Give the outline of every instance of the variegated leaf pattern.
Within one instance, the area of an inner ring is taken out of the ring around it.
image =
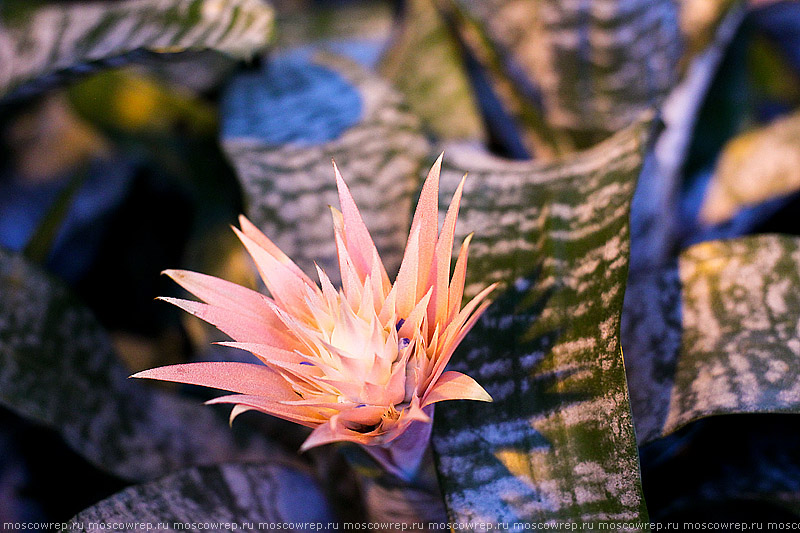
[[[626,296],[623,335],[632,404],[639,441],[645,442],[667,434],[699,418],[717,414],[795,412],[800,410],[800,255],[800,239],[785,236],[766,235],[697,244],[683,252],[677,265],[656,274],[633,281]]]
[[[535,129],[527,134],[529,144],[540,157],[588,147],[630,124],[646,109],[657,106],[678,80],[678,66],[681,55],[681,38],[678,6],[674,0],[592,0],[584,2],[505,0],[478,1],[470,0],[449,0],[464,22],[462,32],[466,45],[472,48],[483,47],[481,54],[494,56],[495,64],[511,84],[511,91],[524,103],[514,104],[508,99],[509,110],[523,126]],[[534,103],[541,111],[543,124],[530,124],[532,110],[524,109]],[[551,154],[544,150],[550,142]]]
[[[502,51],[497,48],[484,28],[480,19],[470,16],[468,10],[462,10],[451,0],[440,4],[444,18],[455,28],[463,55],[470,66],[473,86],[476,90],[488,136],[507,156],[519,159],[530,159],[532,155],[541,160],[549,160],[568,150],[573,144],[567,135],[552,127],[547,121],[542,108],[541,93],[536,86],[521,86],[508,76]],[[523,75],[517,68],[516,74]]]
[[[314,261],[333,279],[339,275],[329,207],[338,203],[331,159],[335,160],[348,184],[390,274],[399,267],[409,228],[412,196],[418,185],[417,178],[430,149],[417,118],[409,112],[400,94],[377,76],[347,59],[327,53],[299,51],[275,57],[258,73],[240,75],[230,86],[223,103],[222,145],[227,155],[233,163],[245,192],[248,217],[306,272],[314,272]]]
[[[276,24],[280,29],[276,35],[275,48],[288,49],[316,42],[377,41],[383,42],[392,31],[393,21],[393,5],[388,2],[336,2],[332,3],[316,2],[311,10],[303,1],[281,4],[278,10]]]
[[[32,7],[23,0],[15,0],[3,6],[3,17],[0,21],[0,97],[16,89],[15,94],[27,94],[51,83],[48,79],[68,69],[79,73],[91,68],[91,63],[102,60],[113,60],[138,49],[146,49],[158,52],[174,52],[190,49],[196,50],[213,49],[239,57],[249,57],[266,47],[272,39],[274,14],[271,7],[263,0],[125,0],[113,2],[51,2]]]
[[[128,488],[85,510],[66,522],[67,526],[63,531],[90,531],[104,529],[117,530],[126,523],[150,525],[153,530],[178,531],[200,527],[207,531],[255,530],[280,528],[295,531],[327,531],[334,522],[333,515],[313,477],[307,472],[279,462],[271,461],[260,464],[225,464],[179,471],[152,482]]]
[[[800,190],[800,110],[777,120],[769,125],[746,132],[730,141],[721,153],[705,197],[700,216],[708,223],[719,223],[728,220],[740,209]]]
[[[406,2],[391,44],[382,58],[379,70],[383,76],[391,81],[406,97],[412,109],[439,138],[449,140],[461,139],[482,140],[485,136],[475,97],[470,86],[460,48],[445,20],[430,0],[413,0]]]
[[[278,448],[255,436],[234,435],[223,417],[196,401],[183,400],[126,378],[128,373],[117,361],[109,340],[90,312],[73,299],[65,288],[19,256],[0,250],[0,404],[23,416],[55,429],[74,450],[96,465],[123,478],[134,480],[152,479],[174,470],[200,464],[211,464],[228,460],[252,460],[280,456]]]
[[[618,330],[627,270],[629,205],[641,164],[648,127],[639,122],[592,149],[558,163],[510,162],[457,147],[446,149],[442,191],[450,191],[469,168],[458,229],[461,238],[473,231],[466,293],[471,294],[493,280],[503,284],[494,301],[453,357],[452,368],[472,375],[494,397],[494,403],[451,402],[437,406],[433,443],[438,454],[441,482],[452,519],[459,522],[510,522],[562,520],[630,520],[647,517],[639,480],[638,457],[627,394]]]

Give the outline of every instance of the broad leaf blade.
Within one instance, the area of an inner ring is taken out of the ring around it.
[[[391,45],[383,55],[379,69],[382,74],[404,93],[412,109],[439,138],[449,140],[457,139],[484,140],[484,132],[474,95],[471,90],[460,48],[450,29],[434,4],[428,0],[415,0],[405,3],[404,12],[399,21],[400,27],[394,36]]]
[[[151,479],[173,470],[199,464],[210,464],[227,460],[256,460],[279,452],[263,440],[252,437],[237,442],[224,419],[216,416],[211,408],[158,391],[140,382],[127,379],[128,372],[117,362],[108,338],[89,311],[76,302],[65,288],[19,256],[0,251],[0,403],[22,416],[56,429],[74,450],[99,467],[126,479],[139,480]]]
[[[698,244],[684,251],[677,266],[633,283],[626,297],[624,337],[633,410],[640,442],[645,442],[667,434],[699,418],[718,414],[796,412],[800,409],[800,344],[796,336],[800,310],[800,240],[790,237],[769,235]]]
[[[596,0],[589,2],[498,0],[476,2],[465,0],[449,0],[464,23],[461,27],[463,41],[478,54],[494,56],[494,68],[510,85],[500,89],[507,98],[512,91],[519,99],[505,98],[508,109],[524,128],[532,128],[527,140],[539,158],[589,147],[632,123],[643,111],[659,104],[677,81],[681,46],[678,6],[672,0],[659,0],[655,2],[623,2],[616,0]],[[531,122],[532,112],[525,107],[537,106],[542,119],[540,123]],[[549,143],[551,152],[544,151]]]
[[[84,71],[91,62],[118,57],[139,49],[166,52],[213,49],[240,57],[248,57],[265,48],[272,38],[273,11],[263,0],[223,0],[212,2],[197,0],[178,0],[166,3],[155,0],[123,0],[114,2],[56,2],[27,7],[20,1],[3,7],[0,31],[0,96],[7,95],[11,90],[20,89],[17,93],[35,91],[36,87],[20,88],[23,83],[53,75],[66,69]],[[15,9],[25,11],[16,14]]]
[[[597,147],[560,163],[507,162],[454,149],[447,151],[449,166],[442,173],[442,191],[451,191],[465,170],[469,168],[458,231],[461,236],[474,231],[467,292],[471,294],[491,281],[501,281],[504,288],[454,356],[452,367],[476,378],[494,398],[494,403],[448,402],[437,407],[434,446],[438,453],[441,480],[453,521],[502,522],[565,520],[627,520],[647,517],[639,481],[638,458],[628,401],[618,330],[627,269],[629,205],[642,159],[646,127],[639,123]]]
[[[800,190],[800,115],[798,111],[765,126],[745,133],[736,137],[727,144],[720,155],[701,210],[701,216],[707,223],[720,223],[729,219],[740,209]]]
[[[278,10],[276,24],[280,29],[276,36],[275,47],[281,49],[287,49],[300,46],[306,46],[310,43],[321,42],[371,41],[374,43],[383,42],[392,31],[393,21],[393,6],[388,2],[357,2],[315,3],[312,8],[302,2],[294,4],[281,4]]]
[[[293,531],[328,530],[333,522],[333,515],[317,485],[308,473],[278,462],[270,462],[259,465],[229,464],[180,471],[152,482],[126,489],[81,512],[70,520],[64,531],[87,531],[118,528],[121,524],[134,523],[164,530],[192,529],[192,524],[209,531],[230,531],[232,527],[249,530],[272,529],[279,525],[286,528],[291,523]]]
[[[399,267],[409,228],[412,196],[417,184],[416,178],[429,152],[428,142],[421,132],[419,120],[407,110],[401,96],[375,74],[342,57],[299,50],[275,57],[260,72],[244,74],[234,80],[226,93],[223,104],[222,145],[236,170],[245,192],[248,217],[307,273],[314,273],[314,261],[333,279],[339,272],[328,205],[339,205],[331,160],[335,160],[352,193],[390,274]]]

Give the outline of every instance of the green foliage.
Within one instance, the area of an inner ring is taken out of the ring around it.
[[[453,37],[452,30],[434,4],[426,0],[415,0],[407,3],[401,30],[397,32],[391,45],[383,55],[379,69],[382,75],[402,91],[412,109],[439,138],[448,140],[457,139],[484,140],[485,136],[474,93],[472,93],[459,44]]]
[[[117,360],[107,336],[90,312],[72,297],[67,289],[19,256],[0,250],[0,403],[20,415],[55,429],[75,451],[100,468],[130,480],[150,480],[175,469],[230,460],[251,460],[278,453],[274,445],[255,437],[234,436],[224,419],[219,419],[213,411],[198,404],[127,379],[128,372]]]
[[[678,7],[674,2],[664,1],[623,5],[615,0],[599,0],[589,3],[565,3],[554,0],[531,2],[523,0],[496,0],[481,2],[451,0],[445,2],[457,23],[460,39],[491,76],[496,93],[522,133],[524,142],[538,158],[544,159],[590,147],[633,122],[641,112],[661,102],[678,80],[678,62],[682,54]]]
[[[180,88],[180,70],[162,70],[172,85],[139,70],[108,70],[71,86],[67,93],[74,109],[122,150],[130,151],[191,188],[197,214],[193,242],[207,262],[230,268],[218,230],[241,205],[223,152],[234,169],[249,217],[308,273],[316,262],[332,275],[338,270],[327,205],[338,203],[330,159],[339,165],[392,276],[402,258],[418,177],[440,142],[446,143],[441,191],[443,204],[467,171],[457,240],[474,232],[465,296],[497,281],[495,301],[453,357],[452,368],[471,375],[493,395],[494,403],[447,402],[437,405],[433,441],[439,478],[448,512],[453,522],[647,521],[636,440],[653,450],[686,441],[692,421],[721,414],[796,413],[800,408],[798,318],[800,314],[800,240],[766,235],[698,244],[678,255],[677,209],[682,175],[706,170],[731,131],[750,119],[743,98],[748,56],[763,92],[796,104],[797,88],[772,74],[772,64],[788,70],[764,44],[746,57],[747,34],[740,34],[703,110],[700,104],[740,20],[742,3],[726,0],[704,10],[705,0],[643,2],[528,0],[411,0],[376,71],[330,52],[326,44],[262,57],[263,67],[231,73],[233,58],[211,68],[214,89],[230,74],[219,105]],[[79,172],[48,213],[23,257],[0,250],[0,405],[56,431],[81,457],[123,479],[149,482],[126,490],[75,516],[75,522],[291,522],[297,497],[323,501],[307,470],[263,436],[231,431],[214,411],[127,378],[105,331],[69,290],[27,261],[43,261],[83,180]],[[0,97],[8,104],[71,76],[128,62],[143,50],[155,61],[175,52],[211,50],[239,59],[261,55],[273,39],[273,9],[262,0],[120,0],[112,2],[15,2],[0,2]],[[798,118],[796,114],[733,139],[720,155],[703,210],[707,223],[727,220],[737,209],[798,190]],[[754,469],[729,461],[723,473],[688,487],[671,505],[712,493],[711,500],[778,501],[796,511],[800,488],[773,475],[800,471],[793,458],[781,456]],[[373,38],[388,18],[384,4],[286,16],[285,44],[352,33]],[[375,481],[362,487],[369,507],[382,498],[389,513],[422,503],[431,493]],[[641,263],[628,279],[630,202],[645,160],[643,211],[639,212]],[[665,131],[648,150],[649,121],[641,112],[664,104]],[[481,143],[515,155],[534,153],[537,161],[511,161],[486,152]],[[759,462],[760,432],[746,455]],[[328,523],[331,512],[321,503],[312,510]],[[502,109],[494,123],[488,101]],[[257,465],[218,464],[229,461],[257,461]]]
[[[454,355],[453,368],[475,377],[495,399],[490,405],[455,402],[438,405],[434,441],[443,488],[452,518],[457,521],[513,522],[560,520],[639,520],[647,517],[640,485],[637,455],[619,339],[619,324],[627,269],[629,205],[642,160],[647,124],[636,124],[593,149],[553,164],[512,163],[457,149],[449,150],[442,188],[449,191],[467,168],[471,171],[466,184],[458,234],[476,233],[471,249],[467,294],[494,280],[504,284],[493,305]]]
[[[259,530],[259,524],[314,524],[308,530],[320,530],[327,527],[334,519],[330,509],[325,503],[323,495],[308,472],[293,465],[272,460],[258,465],[236,464],[221,464],[209,467],[182,470],[152,482],[131,487],[83,511],[68,521],[63,531],[93,531],[98,524],[142,523],[151,525],[166,524],[171,530],[176,523],[188,525],[201,524],[210,530],[217,523],[220,531],[234,524],[241,528]],[[302,491],[303,498],[296,497]]]
[[[143,48],[156,52],[176,52],[186,50],[214,49],[238,57],[248,58],[265,49],[272,39],[273,10],[261,0],[224,0],[213,2],[198,0],[178,0],[172,4],[153,0],[139,1],[129,0],[101,3],[57,2],[38,3],[21,11],[15,7],[25,1],[15,0],[4,4],[0,21],[0,60],[5,64],[0,73],[0,96],[4,96],[32,81],[39,83],[60,72],[75,70],[92,62],[112,59]]]
[[[797,412],[800,408],[799,367],[800,343],[797,338],[797,325],[800,296],[796,288],[800,282],[800,241],[793,237],[765,235],[698,244],[682,253],[676,266],[637,280],[629,286],[624,323],[628,376],[639,441],[645,442],[664,436],[695,420],[715,414]]]
[[[419,119],[408,111],[400,94],[375,74],[345,58],[327,53],[315,53],[307,57],[289,57],[284,60],[278,78],[268,72],[243,74],[231,82],[223,108],[226,113],[222,131],[222,146],[237,171],[245,197],[248,217],[306,272],[313,272],[315,261],[334,279],[339,270],[327,206],[338,204],[331,162],[332,158],[345,176],[389,272],[397,272],[408,235],[413,196],[424,161],[430,154],[430,146],[422,132]],[[273,124],[291,132],[293,136],[284,142],[273,140],[270,128]],[[351,97],[361,109],[355,115],[350,107],[338,107],[337,102]],[[324,132],[325,138],[308,140]]]

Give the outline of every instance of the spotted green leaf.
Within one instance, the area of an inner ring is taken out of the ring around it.
[[[102,529],[118,530],[123,524],[136,524],[145,529],[175,531],[200,528],[206,531],[230,531],[234,529],[255,530],[285,528],[294,531],[327,531],[335,519],[314,479],[308,472],[276,460],[259,464],[225,464],[179,471],[152,482],[128,488],[81,512],[67,522],[63,531],[94,531]]]
[[[307,45],[314,42],[327,41],[366,40],[375,42],[385,40],[392,31],[393,21],[393,7],[391,3],[382,1],[368,2],[337,2],[333,3],[317,2],[310,9],[308,4],[302,2],[283,3],[278,10],[276,24],[279,29],[276,35],[275,47],[283,49]]]
[[[800,409],[800,289],[800,240],[793,237],[766,235],[697,244],[682,253],[676,266],[631,282],[626,297],[623,336],[633,409],[639,441],[646,442],[667,434],[697,419],[718,414],[796,412]]]
[[[619,340],[619,324],[628,263],[628,217],[630,202],[642,161],[647,126],[638,123],[596,147],[556,163],[511,162],[456,146],[446,151],[442,191],[451,191],[465,171],[469,170],[458,228],[461,237],[474,231],[468,267],[467,294],[495,280],[502,283],[491,306],[453,357],[452,368],[473,376],[494,397],[494,403],[454,402],[437,406],[433,443],[438,454],[440,478],[452,520],[460,522],[545,522],[551,520],[633,520],[647,517],[640,484],[638,459]]]
[[[224,418],[198,401],[183,400],[127,378],[128,372],[117,361],[109,340],[90,312],[76,301],[63,286],[20,257],[0,250],[0,404],[22,416],[55,429],[73,449],[95,465],[121,477],[133,480],[151,479],[180,468],[229,460],[255,460],[281,453],[265,441],[252,436],[234,436]]]
[[[222,104],[222,146],[236,170],[247,200],[247,215],[306,272],[313,272],[315,261],[331,276],[339,272],[328,205],[339,205],[331,160],[335,160],[347,182],[389,272],[399,267],[409,228],[412,197],[423,162],[430,150],[418,119],[408,111],[400,94],[378,76],[353,62],[333,54],[300,50],[273,57],[260,72],[242,74],[232,81]]]
[[[678,80],[678,62],[681,56],[681,40],[678,5],[670,0],[649,1],[592,0],[584,2],[501,0],[478,2],[466,0],[448,0],[458,20],[463,42],[479,57],[491,58],[486,64],[508,83],[498,83],[498,93],[526,135],[526,141],[539,156],[549,156],[591,146],[633,122],[642,111],[657,105]]]
[[[399,29],[395,32],[391,45],[384,54],[380,67],[381,74],[392,82],[406,97],[412,109],[439,138],[481,140],[484,136],[483,127],[475,98],[468,81],[464,60],[457,42],[442,15],[430,0],[415,0],[405,3],[403,13],[399,21]]]
[[[173,0],[126,0],[111,2],[30,2],[16,0],[4,3],[0,12],[0,97],[16,90],[17,95],[35,91],[38,83],[48,84],[50,78],[70,69],[76,72],[86,70],[92,62],[115,59],[137,50],[144,49],[159,52],[211,49],[239,57],[249,57],[269,44],[273,31],[273,11],[264,0]]]

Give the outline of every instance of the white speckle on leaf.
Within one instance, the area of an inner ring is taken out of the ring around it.
[[[773,314],[779,315],[787,312],[786,297],[789,291],[792,287],[792,281],[788,279],[785,279],[772,284],[767,288],[766,302]]]
[[[792,352],[793,354],[798,355],[800,356],[800,339],[794,338],[787,340],[787,345]]]
[[[789,370],[789,366],[786,362],[779,360],[769,360],[767,363],[769,367],[767,371],[764,375],[766,380],[771,383],[775,383],[779,381],[785,374]]]
[[[730,354],[729,361],[731,366],[735,371],[734,379],[738,387],[740,398],[738,400],[746,405],[756,405],[761,393],[761,388],[758,379],[752,371],[749,359],[741,354]]]

